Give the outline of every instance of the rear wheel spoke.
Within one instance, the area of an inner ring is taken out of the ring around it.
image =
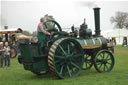
[[[62,51],[64,54],[65,56],[66,54],[66,53],[60,44],[59,47]]]
[[[67,64],[67,69],[70,76],[71,78],[71,75],[70,70],[68,65]]]
[[[62,74],[63,70],[63,67],[65,66],[61,66],[60,74]]]
[[[58,56],[56,55],[53,57],[63,59],[65,58],[62,56]]]
[[[63,65],[64,63],[65,62],[60,62],[62,63],[58,64],[58,67]]]
[[[61,60],[57,60],[56,62],[55,60],[55,64],[59,63]]]
[[[68,44],[68,54],[70,54],[70,44]]]
[[[71,63],[72,65],[79,69],[80,69],[80,67],[74,63],[72,61]]]

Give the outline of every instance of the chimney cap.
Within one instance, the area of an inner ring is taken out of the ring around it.
[[[96,9],[100,9],[100,7],[94,7],[93,9],[95,10]]]

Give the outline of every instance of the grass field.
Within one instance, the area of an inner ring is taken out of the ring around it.
[[[98,73],[94,68],[94,67],[89,70],[82,71],[79,76],[71,79],[59,80],[53,75],[49,74],[47,75],[37,76],[34,74],[28,71],[24,70],[22,65],[18,63],[17,59],[12,59],[11,63],[11,67],[8,67],[0,68],[0,85],[128,85],[128,47],[124,47],[118,46],[116,47],[115,48],[115,55],[114,53],[115,59],[115,65],[112,71],[107,73]]]

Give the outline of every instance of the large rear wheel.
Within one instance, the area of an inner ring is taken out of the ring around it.
[[[60,39],[55,42],[54,43],[51,47],[49,52],[48,59],[48,64],[50,68],[51,71],[57,74],[57,76],[59,76],[61,78],[69,78],[77,76],[81,71],[83,63],[83,60],[84,56],[83,51],[80,45],[76,40],[69,38],[62,38]]]

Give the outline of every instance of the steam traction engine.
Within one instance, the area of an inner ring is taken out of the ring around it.
[[[44,25],[45,27],[49,29],[49,31],[52,35],[51,36],[46,38],[46,41],[42,41],[42,42],[46,42],[45,45],[46,43],[45,47],[43,47],[41,51],[43,51],[43,55],[40,55],[39,46],[40,48],[40,42],[31,42],[27,40],[23,40],[23,42],[19,44],[21,54],[18,58],[19,62],[23,64],[25,70],[29,70],[34,73],[38,75],[43,74],[50,71],[50,72],[55,73],[58,77],[63,78],[69,78],[77,76],[81,71],[82,70],[90,69],[93,65],[95,65],[94,66],[98,72],[107,72],[111,71],[114,65],[114,57],[112,53],[110,51],[111,46],[109,46],[110,43],[104,37],[100,35],[100,14],[99,12],[100,8],[94,8],[95,24],[95,35],[92,35],[92,33],[91,29],[88,29],[86,23],[83,23],[80,28],[79,33],[79,37],[76,37],[77,34],[72,32],[73,33],[67,33],[63,31],[62,30],[59,24],[55,21],[50,20],[45,22]],[[75,36],[75,37],[73,36],[74,34]]]

